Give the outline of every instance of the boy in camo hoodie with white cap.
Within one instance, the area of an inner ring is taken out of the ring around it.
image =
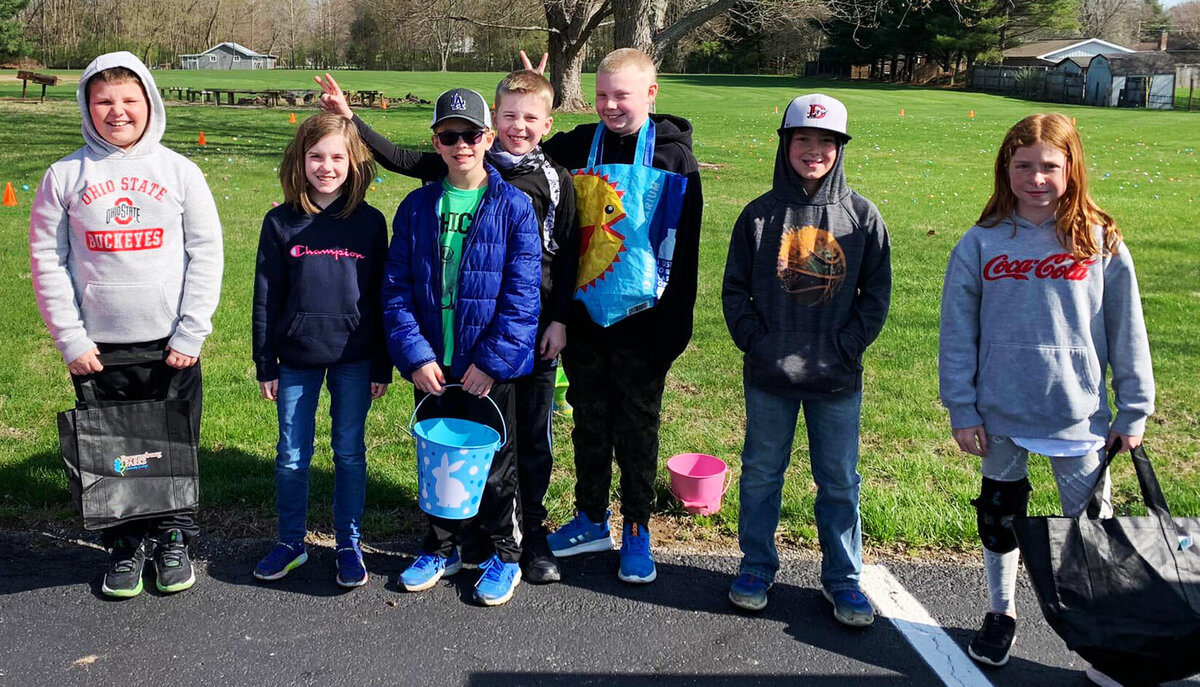
[[[222,233],[215,205],[202,172],[195,164],[159,143],[165,130],[165,109],[149,69],[132,53],[118,52],[98,56],[83,72],[77,91],[85,146],[50,165],[38,189],[30,220],[31,273],[39,310],[74,380],[78,396],[81,378],[92,376],[101,402],[165,398],[173,376],[179,375],[178,398],[192,401],[194,429],[199,432],[201,393],[199,356],[219,297],[223,267]],[[191,512],[154,519],[120,523],[103,531],[103,541],[113,552],[101,591],[112,597],[131,597],[141,593],[145,538],[153,536],[157,588],[164,593],[187,590],[196,581],[187,550],[198,531]],[[98,357],[103,353],[162,351],[165,364],[106,368]]]

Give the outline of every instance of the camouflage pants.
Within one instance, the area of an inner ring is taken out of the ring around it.
[[[563,353],[563,363],[569,382],[567,401],[573,407],[574,427],[572,434],[575,458],[576,478],[575,494],[576,508],[594,522],[602,522],[608,508],[614,455],[620,471],[620,492],[621,510],[626,521],[647,524],[654,502],[654,484],[658,462],[660,412],[666,373],[650,364],[645,353],[637,349],[612,349],[573,339]]]

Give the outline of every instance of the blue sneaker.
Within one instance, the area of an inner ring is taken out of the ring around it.
[[[608,522],[608,511],[602,523],[593,523],[583,512],[579,512],[572,520],[547,536],[547,541],[553,554],[557,557],[567,557],[583,553],[611,550],[614,546]]]
[[[337,574],[336,581],[339,586],[346,588],[352,588],[362,586],[368,582],[368,574],[364,564],[360,546],[356,543],[337,548],[336,559]]]
[[[494,606],[503,604],[510,600],[521,579],[521,572],[519,563],[506,563],[495,555],[478,567],[484,572],[475,585],[474,598],[481,604],[487,606]]]
[[[412,592],[424,591],[434,586],[442,577],[451,576],[462,570],[462,563],[456,547],[449,558],[445,558],[439,555],[423,553],[401,574],[399,581],[401,586],[406,590]]]
[[[620,552],[620,566],[618,574],[619,579],[624,582],[645,584],[656,580],[656,568],[650,549],[650,532],[641,524],[625,522],[623,529],[623,534]]]
[[[737,607],[751,611],[759,611],[765,608],[767,604],[767,593],[773,584],[760,577],[750,573],[740,573],[732,583],[728,595],[731,602]]]
[[[303,542],[296,543],[280,542],[257,564],[252,575],[259,580],[269,581],[278,580],[307,561],[308,556]]]
[[[865,627],[871,625],[874,619],[874,609],[867,597],[860,591],[855,589],[844,589],[831,592],[823,589],[823,595],[834,607],[834,618],[843,624],[854,627]]]

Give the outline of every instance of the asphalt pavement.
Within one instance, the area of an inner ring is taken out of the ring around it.
[[[398,591],[393,579],[411,560],[411,547],[403,542],[371,549],[365,559],[372,578],[365,587],[348,591],[337,587],[332,549],[310,546],[310,561],[277,583],[259,583],[250,575],[254,564],[270,547],[271,541],[204,538],[197,553],[198,585],[172,597],[159,594],[148,576],[146,594],[116,602],[98,592],[107,554],[73,533],[0,532],[0,685],[217,685],[221,687],[288,685],[556,686],[755,687],[770,685],[885,687],[904,685],[1087,686],[1081,659],[1069,653],[1041,618],[1031,589],[1023,578],[1018,590],[1018,607],[1023,610],[1012,661],[1000,670],[981,670],[974,676],[936,671],[900,630],[907,623],[881,616],[871,628],[857,630],[838,625],[818,588],[819,561],[808,554],[787,559],[764,613],[747,615],[733,608],[725,596],[737,563],[734,557],[658,552],[658,580],[647,586],[628,585],[616,580],[617,552],[586,555],[563,560],[564,582],[548,585],[522,584],[508,605],[483,609],[470,601],[477,572],[465,570],[421,594]],[[927,612],[951,640],[940,651],[953,654],[967,642],[982,617],[986,582],[978,565],[875,560],[876,574],[886,570]]]

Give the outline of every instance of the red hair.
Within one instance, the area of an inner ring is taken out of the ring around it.
[[[1059,149],[1066,157],[1067,188],[1058,200],[1055,212],[1055,233],[1060,244],[1071,253],[1078,263],[1102,253],[1108,254],[1116,251],[1122,238],[1113,218],[1102,210],[1089,194],[1082,142],[1075,127],[1067,117],[1058,113],[1034,114],[1021,120],[1008,131],[1000,147],[994,167],[994,190],[978,221],[979,225],[987,227],[995,226],[1016,213],[1017,201],[1011,189],[1008,167],[1017,149],[1043,143]],[[1098,245],[1092,228],[1098,225],[1103,228],[1103,246]]]

